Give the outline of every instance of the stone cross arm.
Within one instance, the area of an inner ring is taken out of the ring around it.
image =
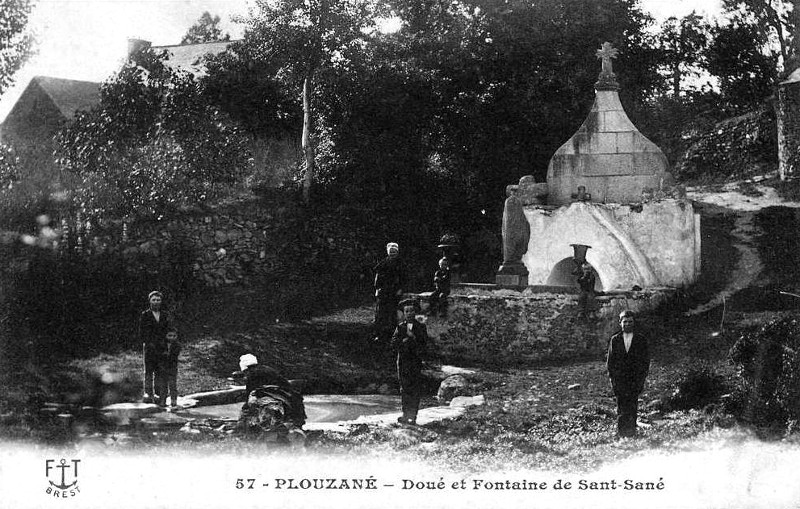
[[[611,59],[616,58],[618,54],[618,50],[612,46],[612,44],[608,42],[604,42],[599,50],[596,51],[597,58],[602,59],[602,67],[601,74],[613,74],[612,68],[612,64]]]

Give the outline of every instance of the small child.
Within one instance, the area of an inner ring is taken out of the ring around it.
[[[417,303],[413,300],[408,299],[400,303],[405,318],[396,328],[391,341],[391,345],[397,356],[397,370],[400,386],[402,410],[402,415],[397,421],[402,424],[415,424],[419,408],[422,390],[422,357],[426,350],[426,345],[428,338],[426,326],[415,317],[418,311]]]
[[[596,279],[592,271],[592,267],[589,263],[585,262],[581,266],[579,276],[576,280],[580,288],[578,301],[579,311],[579,316],[583,318],[590,319],[596,318],[595,313],[596,308],[595,289]]]
[[[173,409],[177,407],[177,383],[178,357],[181,351],[181,347],[176,330],[172,329],[166,334],[167,343],[167,347],[163,358],[161,368],[163,380],[161,384],[160,397],[160,403],[165,404],[168,390],[171,401],[171,406]]]
[[[434,314],[438,311],[442,317],[447,316],[448,306],[447,298],[450,292],[450,286],[451,276],[448,258],[444,257],[439,260],[439,269],[435,272],[434,279],[434,291],[431,295],[431,314]]]

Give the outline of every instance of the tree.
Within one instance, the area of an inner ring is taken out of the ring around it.
[[[257,0],[255,10],[246,20],[245,44],[251,46],[261,61],[277,67],[277,73],[287,85],[300,90],[303,114],[302,147],[305,158],[305,174],[303,186],[304,200],[309,200],[315,173],[315,118],[314,105],[316,80],[321,70],[331,66],[345,64],[341,60],[342,52],[349,47],[361,45],[369,37],[368,32],[374,25],[374,4],[366,0]]]
[[[708,32],[710,28],[707,22],[694,12],[681,18],[671,17],[662,23],[658,39],[659,47],[664,64],[670,74],[672,94],[675,98],[680,95],[682,79],[688,75],[698,76],[697,66],[701,63],[705,48],[708,42]]]
[[[796,58],[796,50],[795,31],[798,25],[797,20],[800,13],[795,4],[797,0],[723,0],[723,6],[727,12],[733,15],[741,23],[747,24],[752,23],[759,31],[759,40],[766,41],[766,44],[771,44],[773,40],[777,42],[779,61],[785,72],[791,72],[790,65],[790,59]]]
[[[90,111],[79,114],[75,121],[57,135],[57,155],[60,166],[84,177],[84,184],[79,197],[82,211],[87,214],[115,213],[160,217],[180,205],[203,202],[217,195],[248,169],[250,164],[245,137],[215,108],[206,103],[191,73],[172,70],[164,64],[164,54],[159,55],[148,49],[140,53],[101,87],[101,104]]]
[[[715,26],[712,31],[713,40],[706,52],[707,68],[708,72],[718,78],[723,101],[728,108],[732,109],[732,113],[749,110],[763,103],[764,99],[772,95],[772,88],[777,79],[777,64],[778,56],[765,51],[766,42],[764,35],[755,24],[735,19],[731,24]]]
[[[208,11],[205,11],[198,20],[187,32],[181,40],[181,45],[214,42],[225,42],[230,40],[230,35],[226,33],[224,35],[219,27],[220,19],[218,15],[212,17]]]
[[[34,42],[34,35],[26,30],[32,6],[32,0],[0,0],[0,95],[13,81],[13,76],[33,52]]]

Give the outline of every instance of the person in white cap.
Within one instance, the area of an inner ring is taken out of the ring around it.
[[[295,388],[292,383],[272,368],[258,363],[258,359],[255,355],[248,353],[239,358],[239,367],[246,380],[246,396],[249,400],[253,392],[268,387],[276,387],[285,393],[289,397],[287,413],[287,417],[298,426],[303,426],[306,417],[302,395]],[[241,410],[246,411],[248,407],[247,401]]]
[[[397,311],[399,298],[402,294],[402,290],[405,283],[405,274],[399,256],[399,245],[394,242],[390,242],[386,245],[387,257],[376,265],[374,269],[375,274],[374,285],[376,302],[374,323],[375,335],[374,341],[388,344],[397,324]]]

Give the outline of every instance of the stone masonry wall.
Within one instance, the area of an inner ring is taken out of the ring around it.
[[[641,312],[654,309],[668,300],[675,290],[665,289],[616,293],[597,297],[599,308],[598,319],[587,321],[578,317],[577,293],[540,292],[533,286],[521,292],[511,290],[459,287],[450,296],[449,316],[446,320],[434,319],[429,321],[429,331],[437,350],[448,362],[483,363],[488,359],[497,364],[518,364],[533,361],[546,361],[572,359],[579,357],[600,358],[605,354],[609,337],[618,330],[618,314],[625,309]]]
[[[777,120],[778,164],[780,179],[787,180],[796,177],[800,163],[800,123],[800,83],[791,83],[780,86],[778,90]]]
[[[776,130],[776,114],[771,107],[762,109],[717,123],[697,136],[675,168],[675,175],[683,181],[701,177],[732,177],[739,178],[768,173],[773,170],[777,162],[776,142],[780,143]],[[798,122],[787,115],[778,114],[779,126],[783,117],[784,131],[790,135],[782,138],[791,141],[791,133],[798,131]],[[798,98],[798,90],[790,90],[788,96],[782,88],[779,103],[790,105],[786,111],[797,108]],[[789,156],[792,151],[785,151]]]

